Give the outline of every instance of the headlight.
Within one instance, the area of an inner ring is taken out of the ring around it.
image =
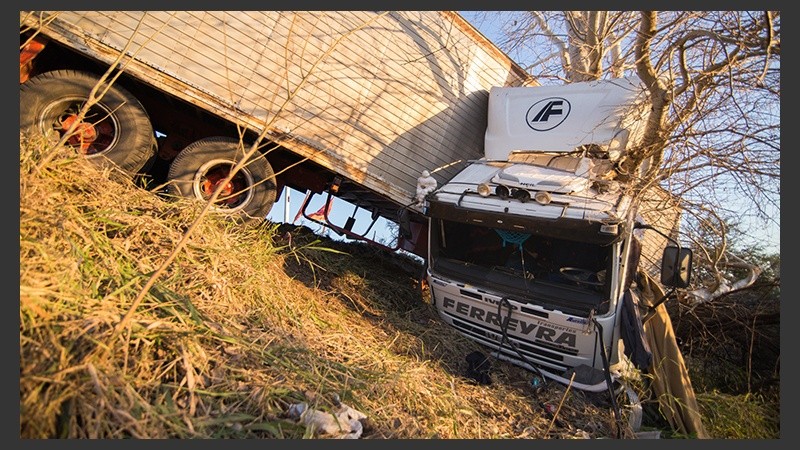
[[[483,197],[487,197],[490,195],[491,191],[490,186],[486,183],[482,183],[478,185],[477,190],[478,194]]]

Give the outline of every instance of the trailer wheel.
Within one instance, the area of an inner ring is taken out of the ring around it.
[[[209,137],[197,141],[184,148],[171,163],[168,175],[168,193],[178,197],[191,198],[207,201],[220,183],[227,177],[234,165],[242,159],[248,146],[242,146],[238,140],[225,137]],[[224,188],[214,206],[215,211],[229,215],[236,216],[244,221],[250,221],[264,219],[271,209],[276,199],[276,185],[273,169],[262,153],[258,153],[242,168]]]
[[[97,103],[92,106],[66,143],[95,163],[103,167],[113,164],[131,175],[141,172],[157,151],[155,134],[147,112],[134,96],[118,85],[112,85]],[[78,114],[89,98],[89,93],[100,79],[93,74],[70,70],[56,70],[35,76],[20,86],[20,130],[31,137],[42,133],[52,144],[61,139],[73,123],[78,120]]]

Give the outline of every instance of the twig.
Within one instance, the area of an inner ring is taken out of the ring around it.
[[[559,413],[565,400],[567,395],[569,392],[576,374],[577,373],[573,372],[570,378],[570,383],[568,384],[564,394],[562,397],[556,410],[553,414],[553,416],[549,425],[543,436],[543,438],[547,436],[556,420]]]

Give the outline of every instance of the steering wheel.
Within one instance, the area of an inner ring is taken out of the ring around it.
[[[561,267],[559,270],[562,275],[566,278],[579,284],[595,286],[602,286],[605,284],[598,280],[595,272],[587,269],[572,267]]]

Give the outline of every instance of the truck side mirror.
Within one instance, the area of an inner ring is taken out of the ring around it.
[[[672,246],[667,246],[664,250],[662,259],[660,279],[662,284],[672,287],[681,288],[685,288],[689,286],[692,267],[692,261],[693,253],[691,249]]]

